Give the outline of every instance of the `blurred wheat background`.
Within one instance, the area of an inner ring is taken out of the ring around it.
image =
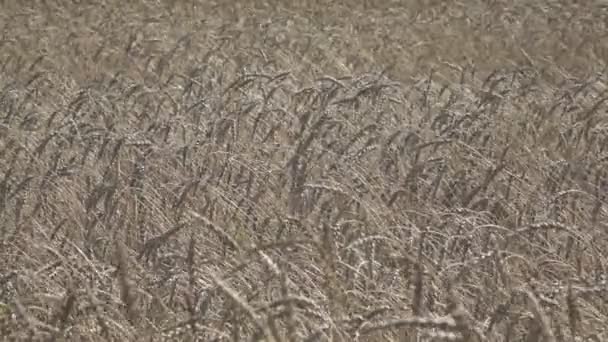
[[[0,1],[0,338],[7,341],[506,341],[608,341],[608,118],[606,61],[608,57],[608,4],[603,1],[421,1],[200,1],[14,1]]]

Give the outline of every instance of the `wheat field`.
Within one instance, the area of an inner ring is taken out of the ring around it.
[[[0,1],[0,336],[3,341],[397,341],[409,342],[608,341],[608,74],[608,5],[601,1],[412,0],[288,1],[142,1],[25,1]]]

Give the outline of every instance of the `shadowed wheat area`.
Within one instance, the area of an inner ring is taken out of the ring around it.
[[[608,341],[608,113],[606,73],[608,7],[600,1],[301,1],[8,1],[0,3],[0,335],[2,340],[65,341],[545,341]]]

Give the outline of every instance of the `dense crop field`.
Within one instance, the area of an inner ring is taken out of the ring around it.
[[[188,1],[0,1],[0,340],[67,341],[542,341],[608,341],[608,74],[608,6],[602,1],[410,0]]]

